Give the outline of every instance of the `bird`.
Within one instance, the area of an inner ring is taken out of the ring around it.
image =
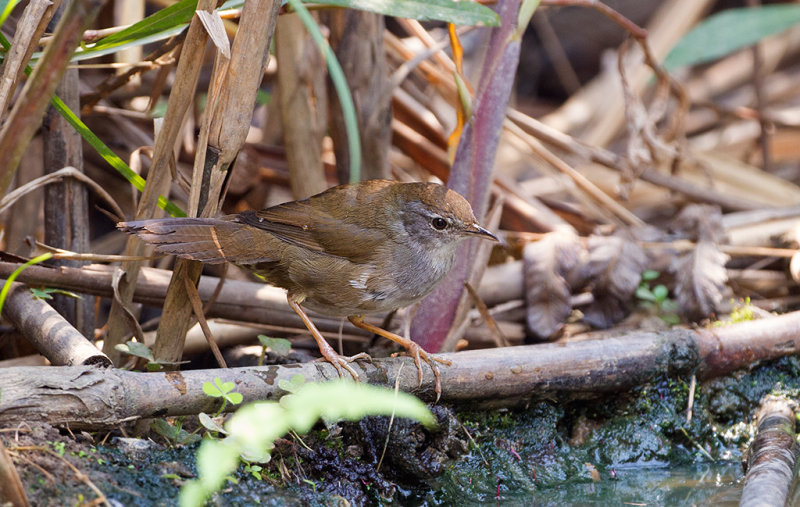
[[[387,180],[367,180],[359,183],[339,185],[305,199],[288,202],[258,211],[250,210],[217,218],[159,218],[117,223],[118,228],[154,246],[156,251],[210,264],[229,262],[249,270],[270,283],[286,290],[288,304],[299,316],[317,343],[322,357],[333,365],[342,377],[347,370],[357,381],[359,376],[348,363],[366,354],[350,357],[339,356],[321,334],[303,308],[332,317],[346,317],[353,325],[393,341],[406,349],[416,364],[420,386],[423,378],[422,360],[430,366],[434,375],[437,400],[441,393],[441,379],[437,363],[452,364],[427,352],[411,340],[366,322],[365,315],[392,311],[419,302],[438,285],[453,266],[459,243],[473,237],[497,241],[497,237],[479,224],[468,201],[458,193],[441,184],[418,182],[406,183]]]

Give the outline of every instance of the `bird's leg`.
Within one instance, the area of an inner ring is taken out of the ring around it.
[[[340,377],[344,377],[344,370],[348,371],[355,381],[360,381],[359,375],[348,363],[358,359],[367,359],[371,361],[370,357],[364,353],[351,357],[340,356],[328,343],[300,305],[301,300],[292,295],[287,295],[288,304],[297,314],[301,319],[315,340],[324,359],[333,365],[337,370]]]
[[[437,402],[441,394],[441,381],[439,369],[435,362],[447,365],[452,365],[451,361],[439,358],[429,354],[417,344],[411,340],[368,323],[364,321],[364,315],[347,317],[353,325],[393,341],[408,350],[409,355],[413,358],[418,370],[419,383],[421,386],[423,379],[423,373],[421,365],[421,359],[430,365],[435,378],[435,390]]]

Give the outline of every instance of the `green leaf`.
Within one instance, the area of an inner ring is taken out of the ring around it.
[[[729,9],[710,16],[683,37],[668,54],[663,65],[669,70],[710,61],[751,45],[766,37],[783,31],[800,22],[800,5],[792,4],[785,4],[746,8]]]
[[[166,7],[122,30],[97,41],[93,48],[103,48],[108,47],[129,41],[140,39],[179,26],[189,24],[197,8],[197,0],[181,0]]]
[[[475,25],[498,26],[500,22],[499,16],[491,9],[478,3],[469,1],[435,0],[325,0],[318,2],[303,2],[356,9],[391,16],[423,20],[434,20],[443,21],[459,25]]]
[[[258,88],[256,96],[256,103],[261,106],[269,104],[269,103],[272,98],[272,94],[265,90]]]
[[[656,279],[660,276],[660,272],[655,270],[648,269],[641,273],[641,279],[644,281],[652,281]]]
[[[243,396],[241,393],[235,392],[230,392],[225,395],[226,399],[231,403],[235,405],[241,404],[243,400]]]
[[[641,285],[637,288],[635,294],[636,297],[641,300],[655,302],[656,298],[652,292],[649,287]]]
[[[29,288],[34,298],[39,299],[45,299],[47,300],[52,299],[52,294],[60,294],[77,299],[82,299],[82,296],[70,291],[54,288],[47,287],[43,288]]]
[[[0,2],[0,26],[2,26],[5,22],[15,7],[21,0],[4,0]]]
[[[150,426],[153,431],[163,436],[173,444],[178,445],[184,445],[196,443],[201,440],[200,436],[196,434],[187,432],[186,430],[182,428],[180,423],[172,424],[163,419],[157,419],[152,422]]]
[[[670,326],[675,326],[679,324],[680,324],[680,317],[675,314],[665,314],[658,317],[664,322],[664,323]]]
[[[265,335],[258,335],[259,342],[264,346],[268,348],[277,355],[283,357],[287,356],[291,350],[291,343],[289,340],[282,338],[272,338]]]
[[[363,383],[357,383],[345,380],[340,380],[320,384],[314,383],[306,385],[296,393],[281,398],[281,406],[286,410],[292,428],[301,433],[306,433],[319,418],[333,421],[342,419],[349,420],[356,420],[368,415],[392,415],[415,419],[430,427],[435,425],[435,419],[426,406],[417,398],[407,393],[397,392]]]
[[[43,289],[33,288],[29,288],[32,294],[35,299],[48,300],[52,299],[52,296],[47,288]]]
[[[287,392],[292,393],[296,392],[305,382],[305,377],[301,374],[296,374],[288,381],[284,379],[279,379],[278,383],[278,387],[283,390]]]
[[[210,382],[205,382],[202,387],[205,394],[211,397],[224,397],[225,399],[233,404],[238,404],[243,401],[243,397],[239,392],[234,392],[235,386],[234,382],[223,382],[219,377],[215,377],[213,384]]]
[[[124,353],[134,356],[146,359],[150,362],[154,362],[154,357],[152,351],[147,345],[132,340],[122,344],[115,345],[115,349]]]
[[[202,506],[208,493],[201,483],[195,480],[193,480],[185,483],[179,494],[179,505],[182,507],[189,507]]]
[[[519,11],[517,21],[517,26],[515,34],[516,37],[521,38],[526,30],[535,11],[538,7],[541,0],[523,0]]]
[[[178,34],[186,28],[194,15],[196,8],[197,0],[181,0],[161,10],[122,30],[97,41],[93,44],[78,48],[71,61],[77,62],[118,52],[127,48],[140,46],[166,39]],[[244,4],[244,0],[232,0],[225,3],[220,9],[239,8]],[[33,57],[38,58],[39,54]]]
[[[58,96],[52,95],[51,104],[74,129],[80,134],[83,139],[97,151],[99,155],[139,190],[143,192],[145,180],[137,174],[118,156],[99,139],[66,105]],[[158,205],[174,217],[187,215],[176,205],[162,196],[159,196]],[[10,48],[10,43],[0,32],[0,44],[7,52]],[[26,65],[24,72],[28,75],[32,72],[30,65]],[[2,296],[0,296],[0,310],[2,307]]]
[[[231,392],[235,388],[235,384],[232,382],[225,382],[223,383],[219,377],[215,377],[214,382],[217,388],[219,388],[220,392],[224,394]]]
[[[217,377],[214,379],[215,383],[205,382],[202,387],[204,393],[211,397],[221,397],[225,394],[214,384],[221,379]]]
[[[249,456],[248,461],[264,461],[266,451],[272,448],[275,440],[286,434],[290,430],[289,421],[285,411],[277,402],[254,402],[246,405],[241,408],[226,422],[225,427],[229,435],[226,439],[238,447],[239,451]],[[262,459],[255,459],[259,454]]]
[[[176,443],[180,445],[191,445],[201,441],[202,437],[195,433],[191,433],[183,429],[180,429]]]
[[[179,498],[179,503],[181,507],[203,505],[203,501],[209,493],[220,488],[224,482],[226,477],[234,472],[238,464],[239,457],[236,449],[224,440],[204,440],[197,453],[197,465],[199,480],[190,481],[182,488]]]
[[[54,95],[51,100],[51,104],[62,116],[81,136],[85,141],[97,151],[100,156],[132,184],[138,191],[144,191],[145,180],[131,169],[128,165],[96,136],[69,108],[59,97]],[[158,205],[174,217],[186,216],[186,213],[176,205],[162,196],[158,197]]]
[[[664,301],[668,296],[669,291],[667,287],[661,284],[659,284],[653,288],[652,292],[657,301]]]
[[[676,300],[670,299],[665,299],[661,304],[661,308],[662,312],[667,313],[674,313],[678,311],[678,304]]]
[[[240,456],[245,456],[248,461],[267,461],[275,440],[292,430],[304,433],[321,417],[329,420],[344,419],[355,420],[367,415],[392,415],[417,419],[428,427],[435,426],[435,418],[420,400],[409,394],[369,385],[340,380],[321,384],[304,384],[295,394],[284,396],[280,404],[275,402],[257,402],[246,405],[229,419],[225,426],[229,436],[222,440],[203,440],[197,456],[198,479],[185,484],[180,495],[180,506],[199,506],[209,494],[221,487],[226,477],[233,472]],[[296,375],[291,382],[299,381]]]
[[[210,431],[213,431],[222,434],[226,434],[228,433],[207,414],[203,412],[198,414],[198,419],[201,425]]]
[[[171,441],[175,441],[179,431],[177,427],[172,425],[163,419],[156,419],[151,422],[150,426],[153,431]]]
[[[165,116],[168,104],[168,101],[163,99],[159,99],[153,108],[150,110],[149,114],[150,118],[162,118]]]

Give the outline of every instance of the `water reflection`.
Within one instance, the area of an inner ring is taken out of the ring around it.
[[[616,505],[649,506],[657,505],[674,506],[708,505],[723,506],[738,506],[743,479],[740,463],[734,462],[697,464],[666,467],[627,467],[614,469],[615,480],[606,474],[599,482],[562,485],[558,487],[538,490],[532,495],[528,492],[518,494],[510,493],[504,498],[500,498],[498,503],[502,505],[529,505],[542,506],[571,505],[575,506]]]

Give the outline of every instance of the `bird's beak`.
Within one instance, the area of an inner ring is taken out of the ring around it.
[[[501,242],[496,236],[486,229],[482,227],[476,223],[472,223],[463,232],[468,235],[478,236],[484,239],[488,239],[492,240],[496,242]]]

